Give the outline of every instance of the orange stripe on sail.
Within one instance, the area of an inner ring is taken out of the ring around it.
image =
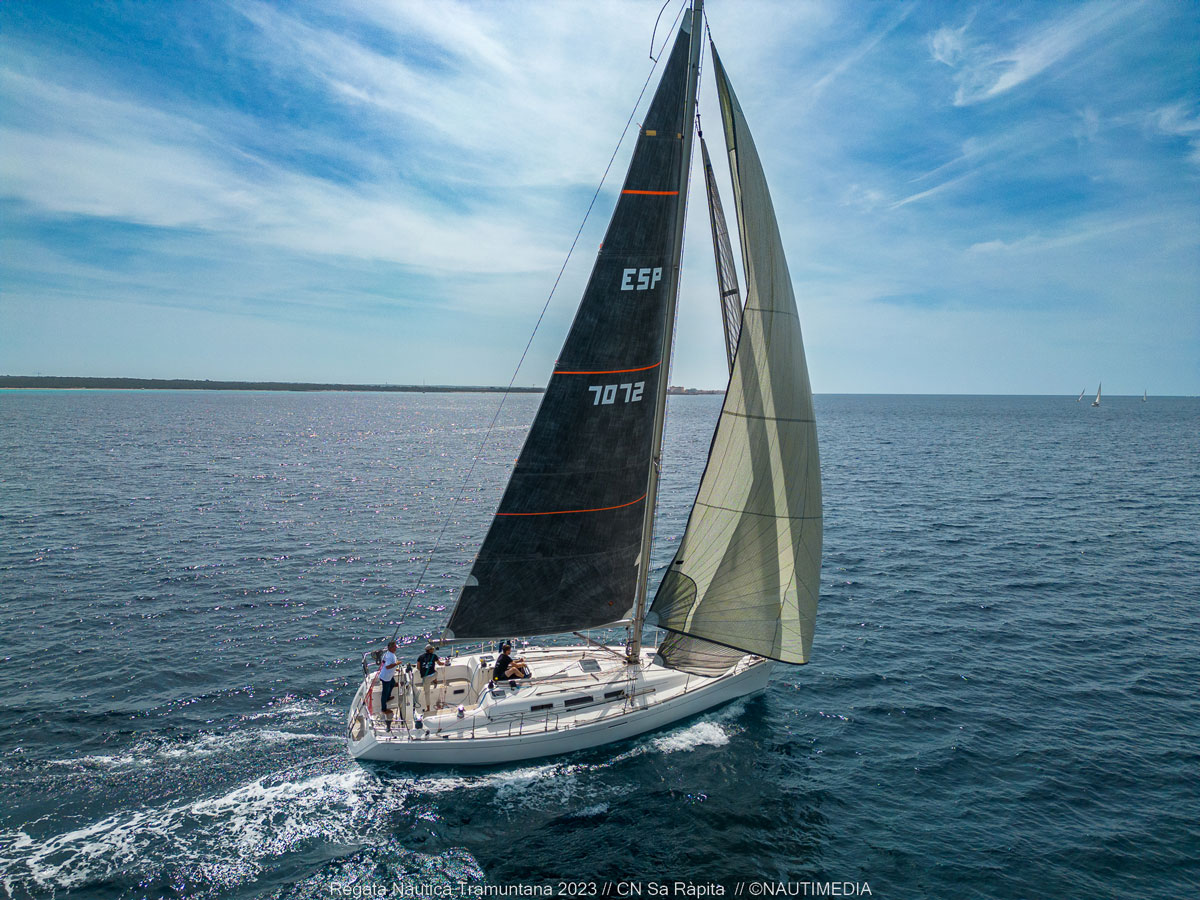
[[[641,367],[615,370],[572,371],[560,370],[556,370],[551,374],[580,375],[615,374],[646,371],[658,367],[662,361],[651,365]]]
[[[537,516],[567,514],[584,513],[612,510],[626,507],[638,503],[644,499],[648,495],[644,494],[632,501],[625,503],[613,506],[601,508],[565,510],[541,512],[513,513],[496,512],[496,516]]]
[[[663,191],[641,190],[623,190],[622,194],[646,195],[657,196],[673,196],[678,195],[679,191]]]

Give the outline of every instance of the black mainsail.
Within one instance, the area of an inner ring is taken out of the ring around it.
[[[648,503],[652,501],[656,417],[664,397],[669,360],[663,354],[679,269],[681,186],[686,184],[692,117],[687,105],[692,23],[686,16],[640,130],[624,185],[577,312],[505,492],[446,628],[446,638],[485,638],[564,632],[607,625],[626,616],[634,603]]]

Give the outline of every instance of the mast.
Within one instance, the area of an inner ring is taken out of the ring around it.
[[[667,391],[682,261],[682,249],[691,161],[701,46],[701,28],[703,20],[703,0],[693,0],[690,16],[690,40],[687,85],[684,104],[685,114],[682,135],[682,163],[678,188],[680,200],[678,205],[672,255],[672,266],[662,350],[663,374],[659,381],[657,402],[654,422],[651,464],[649,471],[631,636],[627,661],[634,664],[640,658],[642,634],[647,608],[648,582],[656,505],[660,471]]]

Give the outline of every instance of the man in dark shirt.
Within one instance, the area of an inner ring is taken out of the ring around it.
[[[506,643],[501,646],[501,652],[495,664],[493,672],[493,680],[498,681],[508,679],[525,678],[530,677],[530,671],[523,658],[513,660],[510,654],[512,644]]]
[[[427,644],[424,653],[417,658],[417,665],[422,684],[424,701],[424,710],[427,714],[431,710],[430,697],[430,690],[436,683],[436,665],[449,665],[449,659],[441,659],[437,656],[433,644]]]

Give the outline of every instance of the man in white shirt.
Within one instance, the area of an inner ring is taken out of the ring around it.
[[[387,731],[391,731],[392,719],[393,715],[389,703],[393,691],[397,683],[396,672],[398,664],[396,653],[397,645],[394,639],[389,641],[386,652],[383,656],[378,676],[381,683],[381,708],[385,715]]]

